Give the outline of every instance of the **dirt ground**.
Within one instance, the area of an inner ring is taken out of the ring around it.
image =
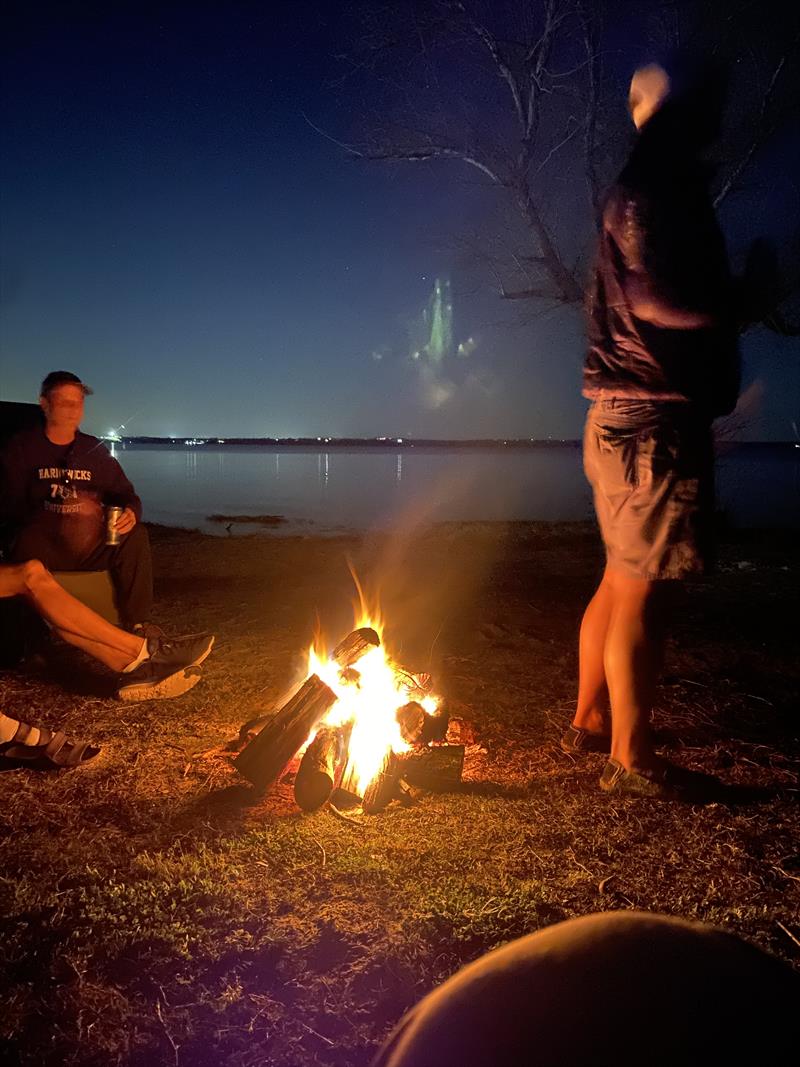
[[[577,626],[602,567],[598,539],[592,525],[458,524],[389,537],[214,537],[153,527],[159,622],[170,632],[213,630],[218,641],[199,685],[180,700],[124,705],[113,700],[113,678],[61,645],[0,676],[1,707],[8,713],[103,745],[101,761],[78,771],[47,774],[14,769],[0,774],[0,989],[0,1059],[10,1065],[110,1065],[367,1065],[376,1047],[407,1007],[462,964],[504,941],[572,916],[610,909],[638,908],[717,923],[800,967],[800,746],[797,606],[800,546],[790,533],[727,534],[716,575],[690,586],[680,602],[655,718],[666,753],[685,765],[715,772],[731,789],[716,803],[688,806],[607,797],[596,788],[603,757],[570,758],[557,743],[574,707]],[[348,560],[380,603],[387,622],[386,642],[403,665],[430,672],[450,706],[475,724],[479,742],[468,750],[463,789],[346,822],[327,809],[303,816],[285,783],[259,798],[231,767],[220,748],[248,718],[273,709],[302,677],[305,652],[317,627],[331,646],[351,628],[354,591]]]

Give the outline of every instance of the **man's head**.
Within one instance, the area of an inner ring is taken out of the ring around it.
[[[633,76],[629,92],[629,106],[631,117],[637,129],[641,129],[668,97],[670,90],[670,80],[666,71],[657,62],[638,69]]]
[[[49,434],[54,434],[60,439],[71,439],[77,431],[82,420],[85,396],[91,394],[92,390],[82,382],[78,376],[68,371],[55,371],[48,374],[42,383],[40,394],[40,404],[44,413]]]
[[[674,55],[663,63],[651,63],[636,70],[633,76],[629,92],[629,108],[633,122],[639,130],[648,124],[655,114],[662,113],[664,117],[659,119],[659,126],[670,126],[686,145],[701,149],[711,144],[719,134],[727,96],[728,76],[724,67],[716,58]]]

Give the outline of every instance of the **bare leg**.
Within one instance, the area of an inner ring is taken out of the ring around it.
[[[573,725],[593,733],[609,733],[609,696],[604,663],[604,653],[606,638],[613,607],[613,583],[607,569],[598,588],[586,609],[581,626],[579,645],[579,682],[577,707]]]
[[[142,646],[142,639],[112,625],[65,591],[55,580],[39,561],[32,560],[22,564],[0,567],[0,597],[20,595],[28,599],[38,613],[50,623],[64,640],[83,649],[113,670],[120,671],[137,657]]]
[[[607,572],[613,591],[613,605],[605,643],[604,662],[612,712],[612,740],[611,755],[627,769],[654,767],[660,762],[654,751],[649,725],[658,674],[662,660],[665,626],[667,583],[629,577],[618,572]]]

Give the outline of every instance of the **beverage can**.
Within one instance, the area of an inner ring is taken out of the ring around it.
[[[120,533],[115,529],[116,523],[123,513],[123,508],[118,506],[110,506],[106,508],[106,536],[105,545],[116,545],[120,543]]]

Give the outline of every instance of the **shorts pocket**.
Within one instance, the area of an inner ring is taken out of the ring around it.
[[[597,425],[594,431],[597,472],[601,487],[607,492],[635,489],[640,481],[639,468],[640,445],[637,433],[609,426]]]

